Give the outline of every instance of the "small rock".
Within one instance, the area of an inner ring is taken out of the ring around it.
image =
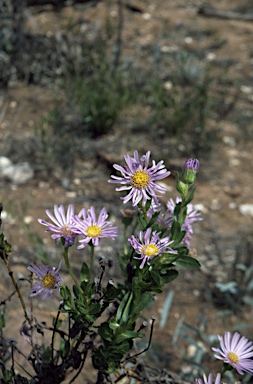
[[[222,139],[225,144],[229,146],[235,146],[236,144],[235,138],[231,136],[224,136],[223,139]]]
[[[199,203],[200,204],[194,204],[194,209],[203,213],[207,213],[208,211],[208,210],[203,204]]]
[[[13,165],[10,159],[4,156],[1,156],[0,159],[0,176],[4,177],[4,176],[8,175],[8,174],[13,167]]]
[[[241,214],[242,213],[244,215],[248,215],[253,216],[253,204],[243,204],[239,206],[239,210]]]
[[[29,180],[34,176],[34,172],[28,162],[22,162],[15,165],[13,164],[9,158],[3,156],[1,157],[0,158],[0,177],[5,177],[9,179],[12,183],[17,185],[26,183]]]
[[[14,166],[14,169],[12,175],[11,174],[8,176],[13,183],[18,185],[20,184],[24,184],[34,176],[34,172],[29,163],[27,162],[21,162]]]
[[[31,216],[25,216],[23,220],[25,224],[29,225],[33,220],[33,217]]]

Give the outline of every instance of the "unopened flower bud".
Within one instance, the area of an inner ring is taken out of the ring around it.
[[[183,168],[183,172],[182,179],[183,177],[183,182],[189,185],[193,184],[195,181],[197,172],[199,167],[199,163],[198,159],[194,158],[189,158],[185,163]]]
[[[183,183],[183,182],[178,180],[176,184],[177,191],[179,192],[183,200],[184,199],[187,197],[188,192],[188,188],[189,188],[187,184]]]

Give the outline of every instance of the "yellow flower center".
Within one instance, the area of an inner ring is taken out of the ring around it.
[[[150,244],[146,245],[142,247],[142,251],[144,254],[144,255],[149,257],[157,255],[159,252],[159,250],[157,246],[153,244]]]
[[[228,358],[232,364],[237,364],[239,362],[239,358],[237,354],[233,352],[229,352],[228,354]]]
[[[101,233],[101,229],[100,227],[96,225],[93,225],[89,227],[86,231],[86,235],[90,237],[98,237]]]
[[[145,188],[148,186],[150,179],[150,178],[147,172],[143,170],[139,170],[134,173],[131,178],[131,185],[139,189],[144,188]]]
[[[64,225],[61,229],[61,232],[63,236],[74,236],[74,232],[73,232],[70,230],[68,225]]]
[[[42,282],[43,286],[48,289],[52,289],[54,288],[56,283],[56,278],[49,273],[47,274],[43,277]]]

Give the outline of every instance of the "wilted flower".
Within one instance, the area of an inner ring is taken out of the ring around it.
[[[218,359],[222,360],[226,363],[230,365],[237,370],[239,374],[243,375],[245,372],[251,374],[253,373],[253,359],[252,361],[253,353],[253,343],[244,336],[242,336],[236,331],[232,338],[232,334],[230,332],[226,332],[224,338],[220,335],[218,336],[220,343],[220,348],[212,348],[212,350],[217,353],[214,356]]]
[[[94,246],[99,246],[99,238],[109,238],[114,239],[118,234],[118,226],[112,226],[112,222],[106,221],[108,215],[105,208],[102,209],[97,220],[95,210],[92,205],[87,212],[87,217],[86,214],[86,210],[87,209],[83,208],[78,216],[74,216],[73,220],[75,225],[75,229],[77,233],[85,237],[79,239],[80,245],[76,248],[80,249],[83,248],[91,241]],[[83,219],[80,218],[81,215],[83,215]]]
[[[203,381],[202,379],[195,379],[195,383],[197,384],[216,384],[220,384],[221,379],[221,375],[222,374],[218,373],[215,379],[214,383],[213,382],[213,375],[210,373],[208,376],[208,378],[204,373],[203,377]]]
[[[200,217],[201,213],[195,210],[193,204],[189,203],[187,206],[187,212],[184,224],[182,226],[182,230],[186,231],[185,238],[184,236],[183,242],[189,249],[190,247],[190,242],[192,237],[193,231],[193,229],[192,224],[197,221],[201,221],[203,219]],[[180,202],[182,200],[178,197],[177,196],[176,203],[171,198],[166,205],[170,216],[164,221],[169,228],[172,226],[173,221],[174,211],[176,204]]]
[[[34,285],[30,292],[30,297],[35,296],[41,294],[43,300],[48,296],[53,299],[53,292],[56,288],[58,291],[58,295],[60,292],[60,287],[62,279],[58,273],[61,267],[62,261],[60,262],[57,269],[54,267],[44,266],[40,260],[37,265],[32,263],[27,269],[38,276],[39,280]]]
[[[162,160],[157,165],[153,159],[151,167],[149,169],[150,150],[140,158],[138,153],[135,149],[134,153],[134,157],[130,157],[128,154],[124,156],[127,166],[120,166],[114,163],[113,167],[122,174],[123,177],[111,175],[113,180],[109,180],[110,183],[116,183],[123,184],[123,186],[115,189],[119,191],[125,190],[129,192],[125,198],[122,198],[124,203],[126,203],[132,199],[133,206],[136,206],[141,200],[143,207],[147,201],[153,197],[157,201],[156,192],[161,193],[166,193],[166,188],[155,183],[155,181],[163,179],[170,175],[170,171],[167,171]]]
[[[74,206],[70,204],[67,211],[67,215],[65,215],[64,209],[63,205],[58,206],[54,204],[54,216],[49,210],[45,210],[47,214],[54,224],[53,224],[41,219],[37,219],[41,224],[47,226],[48,228],[45,232],[54,232],[51,236],[56,242],[57,246],[61,238],[65,239],[64,247],[72,246],[77,235],[75,232],[73,219],[74,213]]]
[[[158,255],[162,253],[166,253],[177,254],[177,252],[168,246],[173,243],[173,241],[169,241],[169,237],[165,237],[161,239],[159,238],[160,233],[155,231],[151,233],[152,229],[148,228],[146,232],[140,231],[139,236],[139,240],[132,235],[128,240],[134,249],[137,254],[140,254],[140,257],[134,257],[142,262],[139,269],[142,269],[147,261],[148,266],[150,263],[149,261]]]

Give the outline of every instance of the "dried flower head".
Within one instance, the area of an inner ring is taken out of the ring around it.
[[[149,169],[150,150],[146,154],[139,158],[139,153],[135,150],[134,153],[134,157],[130,157],[128,154],[124,156],[127,166],[120,166],[116,164],[112,166],[121,173],[122,177],[111,175],[113,180],[109,180],[110,183],[118,183],[124,185],[116,189],[116,191],[122,191],[124,190],[129,191],[126,197],[122,198],[124,203],[126,203],[131,200],[134,207],[135,206],[142,201],[143,207],[149,199],[154,198],[157,202],[157,197],[156,192],[161,193],[166,193],[166,188],[154,182],[163,179],[170,175],[170,172],[166,170],[162,160],[157,165],[153,159],[151,167]]]

